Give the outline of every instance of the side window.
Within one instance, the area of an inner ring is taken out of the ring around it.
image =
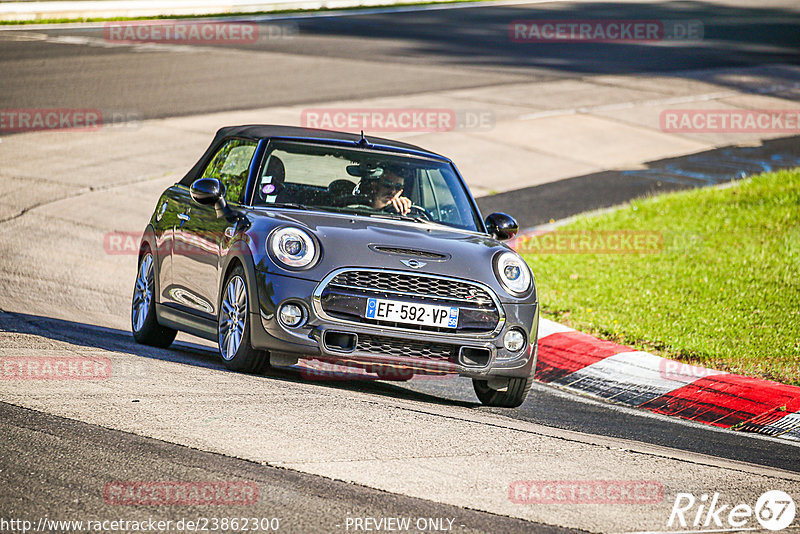
[[[422,179],[422,194],[421,205],[427,209],[433,215],[435,220],[457,226],[463,226],[464,214],[460,213],[457,207],[458,205],[447,182],[446,178],[441,171],[434,169],[424,172]]]
[[[250,164],[256,148],[256,141],[240,140],[229,140],[220,148],[204,171],[202,177],[219,179],[226,187],[225,199],[229,202],[241,202],[244,189],[246,185]]]

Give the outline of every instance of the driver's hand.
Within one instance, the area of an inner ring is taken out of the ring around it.
[[[401,196],[403,191],[404,190],[400,190],[391,200],[391,204],[394,209],[398,213],[402,215],[406,215],[411,211],[412,202],[409,198]]]

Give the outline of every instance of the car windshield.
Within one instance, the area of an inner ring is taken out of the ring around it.
[[[254,206],[278,206],[329,211],[376,217],[394,218],[436,223],[470,231],[480,231],[480,219],[452,165],[446,162],[420,157],[393,154],[367,149],[355,149],[298,142],[276,141],[272,145],[257,182],[253,200]]]

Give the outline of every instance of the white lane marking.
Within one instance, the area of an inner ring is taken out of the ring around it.
[[[399,6],[370,8],[364,9],[342,10],[327,12],[304,13],[277,15],[262,15],[250,18],[250,20],[284,20],[314,18],[330,18],[354,15],[366,15],[390,13],[396,13],[463,9],[475,7],[496,7],[520,5],[555,3],[580,3],[581,0],[507,0],[493,1],[487,1],[442,3],[416,6]]]
[[[637,406],[689,384],[704,376],[727,373],[689,366],[673,367],[673,361],[641,351],[619,353],[601,360],[556,381],[556,384],[609,400],[633,406]]]

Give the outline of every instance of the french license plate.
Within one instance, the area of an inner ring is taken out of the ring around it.
[[[383,299],[369,298],[367,302],[366,318],[403,323],[448,328],[457,328],[458,322],[459,308],[455,307],[424,304],[415,304]]]

